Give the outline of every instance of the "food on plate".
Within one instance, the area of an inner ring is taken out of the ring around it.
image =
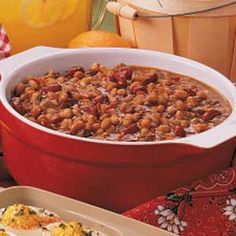
[[[9,235],[4,229],[0,229],[0,236],[9,236]]]
[[[96,47],[121,47],[130,48],[131,46],[128,42],[117,34],[115,33],[103,31],[89,31],[82,33],[77,36],[73,39],[71,40],[68,46],[70,48],[77,48]]]
[[[18,235],[14,233],[7,231],[9,230],[1,229],[0,227],[0,236],[21,236],[19,235]],[[35,234],[35,236],[36,236],[36,235]]]
[[[11,227],[15,229],[25,229],[23,230],[36,229],[42,227],[51,223],[59,221],[60,219],[57,215],[44,209],[37,208],[28,206],[21,204],[15,204],[3,209],[2,208],[1,215],[0,224],[5,225],[3,226]]]
[[[88,70],[80,66],[74,66],[61,73],[52,70],[42,76],[30,76],[17,84],[12,94],[10,102],[14,109],[26,118],[45,127],[68,134],[87,138],[114,141],[154,141],[169,140],[189,136],[206,131],[218,125],[226,119],[231,114],[231,107],[227,99],[212,87],[190,77],[155,68],[120,64],[111,69],[95,62]]]
[[[80,223],[74,221],[68,222],[70,223],[61,222],[54,224],[48,227],[50,232],[52,236],[66,236],[70,235],[77,236],[106,236],[106,235],[98,231],[92,230],[92,229],[85,226]]]
[[[0,236],[29,236],[33,235],[36,236],[108,236],[103,233],[99,231],[92,229],[87,226],[75,221],[72,221],[68,223],[61,220],[59,216],[52,212],[42,208],[39,208],[17,203],[8,207],[0,209]]]
[[[79,236],[86,236],[83,234],[82,225],[79,223],[75,222],[65,223],[61,222],[60,224],[52,228],[51,232],[52,234],[52,236],[64,236],[68,235]]]

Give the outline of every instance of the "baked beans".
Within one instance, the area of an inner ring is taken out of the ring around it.
[[[10,102],[14,109],[26,118],[43,126],[65,133],[82,137],[106,140],[123,141],[150,141],[169,140],[188,136],[203,132],[221,123],[231,114],[231,108],[229,102],[215,90],[207,85],[192,78],[155,68],[136,66],[131,66],[120,64],[111,69],[95,62],[90,68],[86,69],[80,66],[71,67],[62,74],[52,70],[41,76],[30,76],[17,84],[13,92]]]

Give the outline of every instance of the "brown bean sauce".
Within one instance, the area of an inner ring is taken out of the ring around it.
[[[150,141],[169,140],[188,136],[203,132],[216,126],[225,120],[231,114],[231,107],[229,101],[220,93],[206,84],[189,77],[160,69],[120,64],[111,69],[95,62],[88,70],[78,66],[73,67],[61,74],[52,70],[45,75],[28,77],[15,86],[10,103],[21,115],[39,124],[54,130],[81,137],[96,139],[116,141]]]

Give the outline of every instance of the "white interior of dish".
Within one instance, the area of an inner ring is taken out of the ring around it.
[[[200,63],[180,57],[164,53],[137,49],[109,48],[92,48],[88,49],[69,50],[47,56],[43,56],[37,60],[33,60],[30,62],[20,66],[14,70],[5,78],[1,81],[0,96],[1,101],[9,112],[22,121],[35,128],[51,134],[73,139],[106,144],[125,145],[153,145],[167,143],[184,143],[206,148],[210,148],[228,140],[236,136],[236,90],[234,86],[226,77],[214,70]],[[94,62],[97,62],[109,67],[112,67],[120,63],[144,66],[156,67],[189,76],[206,83],[216,89],[228,99],[232,107],[232,114],[221,124],[203,133],[184,138],[177,139],[170,141],[148,142],[123,142],[105,141],[83,138],[66,134],[46,128],[28,120],[15,111],[10,105],[8,101],[10,99],[11,93],[16,84],[27,76],[32,75],[40,75],[44,74],[50,69],[54,69],[61,72],[74,65],[80,65],[87,68]]]

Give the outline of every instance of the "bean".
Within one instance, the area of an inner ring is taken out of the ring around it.
[[[58,101],[62,103],[64,103],[68,101],[68,97],[67,93],[63,92],[61,92],[58,97]]]
[[[165,117],[161,117],[161,123],[164,125],[168,125],[169,124],[169,120]]]
[[[192,96],[188,96],[190,97],[187,97],[187,101],[186,99],[188,108],[193,108],[197,106],[198,104],[197,100],[193,97]]]
[[[109,76],[109,81],[114,83],[118,83],[118,81],[116,77],[115,77],[113,74]]]
[[[109,134],[108,132],[103,132],[101,135],[102,138],[106,138]]]
[[[185,110],[186,107],[183,101],[179,100],[178,101],[177,99],[176,104],[177,109],[182,111]]]
[[[152,122],[153,122],[157,124],[161,123],[160,122],[161,117],[159,113],[153,113],[155,114],[150,114],[149,116]]]
[[[90,114],[88,116],[87,122],[93,124],[95,122],[96,118],[94,115]]]
[[[181,124],[180,120],[176,119],[175,119],[171,121],[171,125],[172,124],[176,126],[180,125]]]
[[[208,125],[204,123],[197,123],[199,124],[194,124],[193,127],[194,128],[196,132],[200,133],[207,130],[208,129]]]
[[[159,131],[160,131],[164,133],[166,133],[170,132],[170,127],[167,125],[161,125],[158,127]]]
[[[193,118],[191,121],[191,122],[196,124],[197,123],[201,123],[203,121],[201,119],[197,118]]]
[[[130,90],[134,92],[134,89],[137,87],[141,87],[142,85],[140,82],[136,81],[132,83],[129,87]]]
[[[189,122],[185,120],[181,120],[180,122],[182,127],[187,128],[191,125],[190,124]]]
[[[86,106],[81,107],[81,110],[87,113],[91,114],[95,116],[98,116],[99,112],[96,106],[92,105],[90,106],[84,105]]]
[[[128,128],[123,129],[123,133],[126,134],[131,134],[135,133],[139,131],[139,126],[138,128],[137,124],[133,124],[135,123],[132,124],[127,127]]]
[[[90,67],[91,70],[98,71],[100,70],[100,64],[98,63],[93,63]]]
[[[189,88],[184,90],[187,92],[189,92],[187,93],[191,96],[196,96],[196,92],[192,89]]]
[[[72,120],[70,119],[65,119],[61,122],[60,127],[62,130],[71,130],[72,122]]]
[[[117,92],[117,94],[121,96],[125,96],[127,94],[125,89],[119,89]]]
[[[13,101],[12,99],[10,103],[14,109],[22,115],[26,115],[24,114],[27,113],[27,110],[24,106],[19,100],[20,99],[14,99]]]
[[[100,124],[98,123],[94,123],[93,125],[93,129],[98,130],[100,128]]]
[[[38,122],[43,126],[50,128],[51,126],[51,122],[47,119],[46,115],[40,115],[37,119]]]
[[[86,114],[83,114],[81,118],[82,118],[83,122],[87,122],[88,116],[88,114],[84,113]]]
[[[145,102],[152,102],[150,103],[154,102],[158,102],[159,98],[155,93],[153,93],[149,95],[145,98]]]
[[[44,88],[43,91],[46,92],[57,92],[61,90],[62,88],[62,86],[58,84],[56,85],[52,85]]]
[[[184,100],[188,97],[188,93],[186,91],[182,90],[176,90],[175,94],[175,98],[180,100]]]
[[[110,134],[116,131],[114,130],[116,129],[114,125],[112,125],[105,131],[109,134]]]
[[[24,93],[25,89],[26,88],[24,83],[22,82],[21,82],[17,84],[14,92],[15,96],[19,96]]]
[[[96,134],[98,135],[102,135],[104,132],[105,131],[101,128],[97,130]]]
[[[73,76],[79,79],[83,79],[85,75],[84,74],[82,71],[76,71]]]
[[[110,118],[105,118],[101,123],[101,128],[104,130],[108,129],[112,123]]]
[[[106,113],[100,116],[100,120],[104,120],[104,119],[109,117],[109,115],[110,114]]]
[[[156,109],[157,111],[158,112],[163,113],[165,110],[165,106],[163,105],[158,105]]]
[[[78,66],[74,66],[65,71],[64,75],[67,77],[73,77],[76,72],[79,71],[84,72],[84,69],[82,67]]]
[[[124,121],[122,122],[125,127],[128,127],[131,123],[132,125],[133,120],[132,122],[132,119],[126,119],[128,118],[122,120]]]
[[[118,90],[116,89],[118,88],[114,88],[112,89],[110,94],[112,95],[110,96],[116,96]]]
[[[80,129],[84,127],[84,122],[80,119],[82,118],[77,118],[73,121],[73,125],[76,126],[77,129]]]
[[[211,110],[206,112],[205,112],[203,116],[203,120],[205,121],[209,121],[215,118],[216,116],[221,115],[221,112],[217,110]]]
[[[40,93],[38,92],[34,92],[31,97],[31,99],[30,99],[32,104],[36,104],[39,103]]]
[[[60,117],[65,118],[71,118],[73,114],[71,109],[67,108],[60,111]]]
[[[76,77],[74,77],[70,79],[70,84],[77,84],[81,81]],[[58,81],[58,80],[57,79],[57,81]]]
[[[32,116],[35,118],[37,118],[40,114],[42,110],[41,110],[40,106],[36,105],[35,105],[31,111]]]
[[[186,132],[182,126],[176,126],[174,130],[174,134],[179,137],[186,137]]]
[[[149,94],[153,92],[154,92],[155,88],[156,88],[156,84],[152,83],[150,83],[149,85],[148,83],[147,90]],[[145,87],[143,86],[143,88],[147,88]]]
[[[30,82],[28,82],[30,86],[31,87],[35,90],[38,90],[39,89],[39,85],[38,82],[32,79],[30,80],[28,81]]]
[[[167,93],[164,93],[158,96],[158,103],[160,104],[164,104],[164,106],[167,102],[169,98],[169,97]]]
[[[133,103],[141,105],[144,101],[144,95],[142,94],[138,94],[137,97],[136,95],[132,101]]]
[[[120,121],[118,117],[113,115],[111,118],[111,121],[113,125],[117,125],[121,122]]]
[[[175,115],[176,119],[181,120],[184,118],[184,113],[181,111],[177,111]]]
[[[171,140],[175,139],[175,136],[173,134],[169,133],[165,134],[164,136],[166,140]]]
[[[89,84],[93,81],[95,80],[95,78],[90,76],[88,77],[86,77],[80,80],[80,85],[85,86]]]
[[[73,122],[73,124],[72,124],[70,129],[73,134],[78,133],[76,132],[84,127],[84,122],[83,121],[79,119],[75,119]]]
[[[58,74],[55,70],[52,69],[48,71],[50,72],[47,73],[48,78],[49,77],[55,78],[59,76],[59,72]]]
[[[66,82],[65,81],[65,77],[61,76],[57,78],[57,82],[62,83]]]
[[[176,113],[176,109],[175,106],[170,106],[167,108],[167,112],[171,115],[174,115]]]
[[[127,105],[127,103],[123,102],[122,102],[119,107],[119,108],[121,112],[125,112]]]
[[[110,99],[109,99],[108,95],[105,95],[103,94],[99,96],[94,99],[95,104],[96,103],[109,104]]]
[[[26,87],[24,93],[26,95],[31,95],[36,91],[34,89],[30,87]],[[22,93],[22,95],[23,95],[23,94]]]
[[[202,99],[207,99],[208,97],[208,95],[206,91],[198,91],[197,94],[198,97]]]
[[[145,118],[140,121],[140,126],[143,128],[150,128],[151,126],[151,121],[149,119]]]
[[[93,135],[93,131],[92,130],[88,130],[84,129],[84,131],[83,129],[81,133],[82,137],[83,137],[87,138],[92,136]]]
[[[140,132],[141,136],[146,136],[148,134],[149,130],[148,128],[142,128]]]
[[[152,73],[154,74],[151,74],[148,78],[144,80],[143,84],[146,85],[150,84],[151,83],[155,83],[157,81],[158,77],[157,73]]]
[[[140,114],[136,112],[136,113],[133,114],[132,117],[133,122],[137,122],[140,118]]]
[[[58,83],[56,79],[51,77],[49,77],[45,80],[44,81],[44,85],[48,87],[51,86],[59,84]]]

